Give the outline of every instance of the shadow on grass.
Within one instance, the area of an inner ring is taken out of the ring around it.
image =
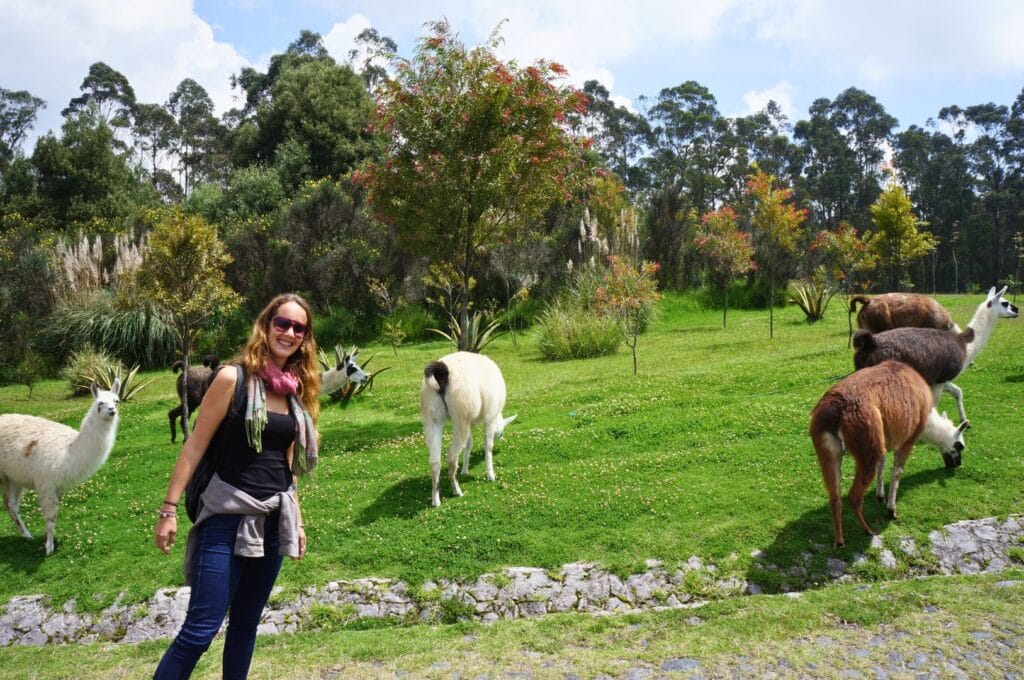
[[[343,449],[352,450],[376,446],[387,441],[415,434],[422,431],[422,426],[418,419],[398,422],[391,422],[381,421],[357,425],[343,421],[334,426],[320,431],[322,439],[338,440],[343,442]]]
[[[34,574],[42,564],[45,558],[42,539],[36,536],[28,540],[19,535],[0,536],[0,562],[10,571],[25,574]],[[59,549],[59,541],[56,545]]]
[[[1019,383],[1024,382],[1024,374],[1020,374],[1022,375],[1009,376],[1003,377],[1003,382],[1010,383]]]
[[[828,507],[826,491],[821,486],[821,504],[781,527],[772,544],[763,549],[764,556],[757,561],[763,564],[776,565],[780,571],[759,569],[756,562],[748,571],[747,580],[762,586],[766,592],[782,592],[785,586],[793,590],[805,589],[804,575],[794,575],[788,572],[795,565],[804,565],[803,553],[813,554],[810,572],[824,572],[824,562],[832,556],[851,564],[856,553],[865,554],[869,550],[872,538],[858,525],[846,495],[852,480],[848,474],[843,480],[842,490],[843,494],[842,519],[846,548],[835,549],[831,513]],[[941,460],[934,460],[934,468],[902,476],[898,492],[897,504],[917,487],[937,483],[943,487],[957,475],[955,471],[942,467]],[[864,514],[869,526],[881,534],[894,520],[890,519],[885,504],[877,501],[872,483],[864,497]],[[889,483],[889,467],[885,481]],[[891,467],[891,454],[888,462]]]
[[[388,518],[409,519],[431,509],[431,482],[428,468],[426,474],[402,480],[385,490],[374,502],[359,513],[355,520],[356,526],[368,526],[381,519]],[[441,481],[443,497],[447,482],[446,477]]]

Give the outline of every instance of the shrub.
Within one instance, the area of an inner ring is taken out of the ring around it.
[[[419,304],[410,304],[396,307],[391,318],[392,322],[398,323],[405,334],[405,339],[411,341],[435,339],[430,329],[438,327],[440,323],[429,311]]]
[[[120,401],[125,402],[129,400],[140,391],[153,382],[155,378],[137,381],[136,378],[140,367],[136,365],[125,374],[119,364],[115,366],[108,366],[101,372],[88,377],[90,383],[95,382],[98,387],[105,390],[113,390],[114,380],[120,380],[118,395]]]
[[[574,304],[567,298],[562,298],[547,308],[541,315],[536,325],[538,330],[538,347],[543,357],[550,360],[563,360],[594,357],[612,354],[616,351],[623,337],[615,320],[609,317],[596,314],[590,310]]]
[[[351,342],[356,338],[357,319],[349,310],[343,307],[333,307],[321,311],[314,321],[317,344],[324,347],[330,347]]]
[[[43,332],[44,343],[55,360],[61,362],[71,354],[88,346],[92,346],[125,362],[151,368],[166,366],[174,358],[177,345],[176,332],[165,316],[151,309],[121,307],[110,291],[97,291],[86,296],[71,299],[61,304],[48,319]]]
[[[91,346],[87,346],[71,354],[67,364],[61,371],[62,377],[68,381],[74,395],[78,396],[88,393],[90,384],[96,380],[96,376],[107,375],[122,368],[116,358]]]

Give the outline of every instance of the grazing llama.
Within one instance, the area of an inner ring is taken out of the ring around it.
[[[967,420],[963,402],[962,390],[952,382],[976,357],[987,342],[999,318],[1016,318],[1019,314],[1017,307],[1002,297],[1007,288],[998,291],[993,287],[977,309],[967,328],[957,336],[956,332],[911,328],[894,329],[872,335],[865,331],[859,331],[854,338],[855,353],[854,362],[857,368],[873,365],[887,359],[894,359],[908,363],[918,370],[933,387],[936,403],[943,390],[955,398],[961,423]],[[953,349],[953,342],[963,345],[961,358]]]
[[[105,462],[114,444],[119,419],[118,411],[120,380],[115,380],[111,391],[101,390],[93,383],[90,387],[94,400],[84,417],[78,431],[63,424],[35,416],[16,414],[0,414],[0,483],[4,488],[4,504],[8,513],[24,538],[32,538],[18,513],[22,490],[26,488],[36,490],[46,526],[45,552],[47,556],[54,552],[54,529],[61,497],[67,490],[92,476]]]
[[[933,298],[924,295],[907,293],[886,293],[871,298],[861,295],[852,297],[850,303],[850,312],[855,313],[858,302],[862,307],[857,316],[858,327],[876,333],[898,327],[913,327],[960,331],[945,308]]]
[[[917,371],[902,362],[886,361],[878,365],[857,371],[830,388],[817,404],[811,415],[810,432],[828,495],[833,522],[836,548],[845,546],[842,522],[842,501],[840,492],[841,460],[845,449],[855,459],[855,474],[848,496],[854,515],[863,529],[872,536],[876,533],[868,524],[863,515],[863,498],[872,478],[884,464],[886,451],[895,451],[892,481],[889,490],[887,506],[891,517],[896,518],[895,498],[901,473],[915,443],[926,429],[933,407],[932,391]],[[962,427],[949,429],[936,421],[931,436],[948,435],[948,441],[936,442],[944,450],[963,450]]]
[[[516,417],[503,418],[502,413],[506,398],[506,386],[499,367],[488,357],[475,353],[460,351],[443,357],[426,365],[420,391],[421,417],[428,449],[432,483],[432,506],[440,506],[439,483],[443,428],[447,419],[452,421],[452,437],[447,457],[449,477],[454,495],[461,496],[462,492],[456,477],[459,454],[464,451],[462,475],[468,474],[470,452],[472,447],[472,424],[483,422],[485,431],[485,450],[486,476],[488,480],[495,480],[492,457],[493,442],[502,436],[504,430]]]

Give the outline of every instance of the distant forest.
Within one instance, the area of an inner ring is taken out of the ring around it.
[[[211,97],[198,82],[185,78],[163,103],[139,102],[128,79],[111,65],[95,62],[83,78],[80,95],[67,102],[45,102],[27,91],[0,90],[0,315],[16,326],[0,352],[0,379],[12,381],[29,360],[59,367],[79,341],[64,336],[74,311],[89,310],[91,321],[129,312],[152,314],[123,274],[144,259],[146,233],[170,208],[213,224],[231,259],[224,274],[243,304],[204,335],[205,348],[230,347],[270,295],[288,289],[304,293],[324,320],[324,341],[377,339],[388,314],[439,318],[429,303],[447,290],[453,309],[509,310],[515,300],[536,305],[571,282],[572,269],[611,252],[657,262],[660,287],[678,290],[707,286],[711,276],[700,244],[709,216],[729,206],[740,233],[756,231],[750,184],[754,172],[772,177],[802,216],[791,257],[767,265],[760,250],[735,282],[751,304],[765,303],[767,271],[788,280],[837,279],[817,251],[825,233],[852,233],[868,243],[880,230],[879,201],[889,189],[909,199],[909,209],[896,223],[924,235],[925,247],[899,255],[879,251],[876,266],[855,282],[869,291],[974,292],[999,283],[1019,287],[1024,226],[1024,90],[1014,102],[950,104],[930,118],[903,127],[874,96],[855,87],[813,102],[804,118],[790,122],[773,102],[753,116],[723,117],[711,90],[690,80],[639,100],[637,113],[616,104],[596,80],[546,112],[566,139],[576,140],[587,178],[572,184],[552,165],[559,191],[532,192],[548,175],[520,173],[555,153],[552,137],[538,138],[537,153],[515,156],[519,122],[546,107],[545,92],[567,92],[559,65],[541,61],[541,71],[493,62],[477,84],[470,77],[454,87],[466,103],[456,119],[440,104],[422,103],[430,79],[417,80],[440,60],[469,65],[477,52],[460,45],[440,27],[420,40],[415,59],[397,59],[395,42],[371,29],[363,32],[344,64],[329,56],[318,34],[305,31],[262,72],[248,67],[231,78],[242,105],[217,117]],[[461,166],[431,175],[438,191],[477,186],[466,207],[471,235],[460,252],[445,236],[451,215],[414,212],[431,194],[403,194],[414,180],[393,175],[394,186],[373,185],[404,158],[415,165],[441,154],[432,144],[458,145]],[[63,126],[23,148],[41,108],[62,105]],[[485,171],[499,161],[508,163],[508,174],[482,184]],[[510,177],[520,182],[521,196],[509,196]],[[507,91],[522,96],[517,101],[494,99]]]

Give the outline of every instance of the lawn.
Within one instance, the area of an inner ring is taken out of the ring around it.
[[[728,330],[721,327],[721,311],[701,309],[692,297],[667,294],[658,321],[640,338],[638,375],[634,376],[628,349],[601,359],[543,362],[530,338],[503,336],[487,350],[503,369],[509,393],[505,415],[519,414],[495,449],[496,482],[485,481],[479,430],[463,498],[454,498],[442,480],[442,507],[431,509],[429,469],[418,416],[418,386],[424,364],[450,350],[442,343],[362,350],[362,357],[378,352],[370,368],[391,367],[347,409],[323,402],[321,462],[315,479],[300,488],[311,551],[302,562],[286,563],[279,581],[289,592],[332,580],[372,576],[400,578],[415,586],[439,577],[467,579],[508,566],[558,567],[570,561],[595,561],[624,574],[643,570],[645,559],[660,559],[670,566],[693,555],[743,576],[751,566],[750,552],[761,549],[771,563],[790,564],[804,551],[847,559],[867,549],[868,539],[845,512],[848,547],[833,554],[831,523],[818,468],[807,432],[809,412],[826,388],[853,369],[841,299],[834,300],[825,321],[808,326],[795,306],[776,311],[776,338],[768,338],[768,311],[730,310]],[[57,552],[44,559],[42,547],[43,522],[32,492],[22,500],[22,515],[35,538],[23,540],[9,520],[0,520],[0,603],[15,595],[43,593],[57,606],[74,597],[80,609],[100,609],[124,592],[122,602],[144,601],[158,588],[181,584],[182,540],[168,558],[159,553],[151,540],[155,514],[180,445],[170,444],[167,412],[174,404],[172,373],[150,373],[157,381],[123,407],[117,443],[108,462],[91,480],[66,493],[57,525]],[[886,536],[909,535],[924,543],[930,530],[957,520],[1020,512],[1024,506],[1020,384],[1024,379],[1024,336],[1018,320],[1001,320],[978,360],[959,380],[970,421],[963,467],[948,472],[935,449],[921,444],[909,461],[899,491],[900,522],[890,522],[874,500],[867,504],[867,519]],[[30,401],[25,386],[0,387],[0,411],[43,415],[77,427],[89,401],[67,396],[67,385],[56,381],[38,384]],[[960,325],[966,325],[983,295],[940,296]],[[955,404],[943,396],[943,408],[955,414]],[[844,491],[853,467],[847,462]]]

